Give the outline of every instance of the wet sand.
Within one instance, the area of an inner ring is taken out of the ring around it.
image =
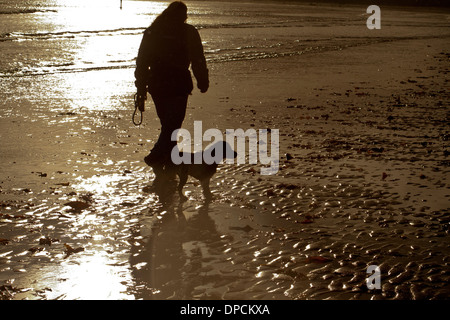
[[[68,112],[60,100],[10,98],[11,108],[1,117],[2,161],[0,191],[1,210],[0,223],[0,292],[3,299],[447,299],[449,295],[449,208],[448,175],[449,49],[446,38],[401,40],[289,58],[211,64],[211,89],[205,96],[197,92],[191,97],[184,127],[191,131],[193,121],[202,120],[204,128],[280,129],[280,172],[273,176],[260,176],[258,165],[221,165],[211,184],[216,199],[208,204],[203,200],[200,186],[192,179],[184,189],[189,201],[163,203],[148,189],[154,175],[142,160],[157,138],[159,126],[154,109],[148,103],[143,126],[136,128],[131,123],[133,86],[129,84],[129,95],[110,97],[122,102],[123,109],[81,108]],[[368,265],[378,265],[381,270],[381,290],[368,290],[365,281]],[[121,79],[133,77],[130,70],[96,71],[99,79]],[[73,83],[92,82],[91,72],[73,75]],[[18,78],[11,86],[37,89],[24,78]],[[90,97],[85,95],[83,103],[90,104]],[[61,75],[51,75],[56,83]]]

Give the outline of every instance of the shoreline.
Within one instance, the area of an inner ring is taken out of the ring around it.
[[[426,0],[422,0],[411,5],[411,1],[405,0],[400,0],[392,1],[386,0],[388,1],[378,1],[376,5],[383,6],[402,8],[436,8],[449,7],[450,5],[444,1],[440,0],[431,0],[433,1]],[[290,3],[314,5],[340,5],[365,6],[369,6],[374,3],[370,1],[350,0],[343,0],[337,1],[323,0],[312,2],[309,0],[281,0],[278,2],[288,4]],[[264,0],[267,2],[275,2],[272,0]]]

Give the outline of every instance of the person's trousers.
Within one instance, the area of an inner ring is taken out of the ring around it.
[[[172,165],[171,156],[172,149],[177,145],[177,141],[172,141],[172,134],[175,130],[180,129],[184,120],[186,112],[188,97],[188,95],[180,96],[174,96],[174,97],[151,95],[161,124],[161,131],[158,139],[148,157],[150,157],[150,162],[165,165]]]

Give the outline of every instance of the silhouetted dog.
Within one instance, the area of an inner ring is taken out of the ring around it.
[[[185,159],[190,159],[189,164],[183,163],[175,166],[176,173],[179,177],[178,192],[182,200],[187,200],[187,198],[183,195],[182,190],[187,181],[189,175],[200,181],[206,200],[212,200],[212,194],[209,186],[210,180],[216,172],[219,163],[226,158],[236,158],[237,154],[226,141],[219,141],[200,153],[201,155],[202,162],[198,164],[195,164],[195,158],[201,156],[197,153],[188,153],[180,152],[179,155]],[[206,159],[213,157],[215,160],[210,164],[204,161],[206,156]]]

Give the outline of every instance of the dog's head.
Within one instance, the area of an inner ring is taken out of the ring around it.
[[[224,141],[221,141],[217,143],[219,143],[222,150],[223,159],[233,159],[237,157],[237,152],[233,150],[231,146],[228,142]]]
[[[211,153],[210,153],[212,157],[220,156],[222,160],[227,159],[232,159],[236,158],[238,154],[234,151],[229,143],[225,141],[219,141],[210,146],[211,149],[212,147]]]

